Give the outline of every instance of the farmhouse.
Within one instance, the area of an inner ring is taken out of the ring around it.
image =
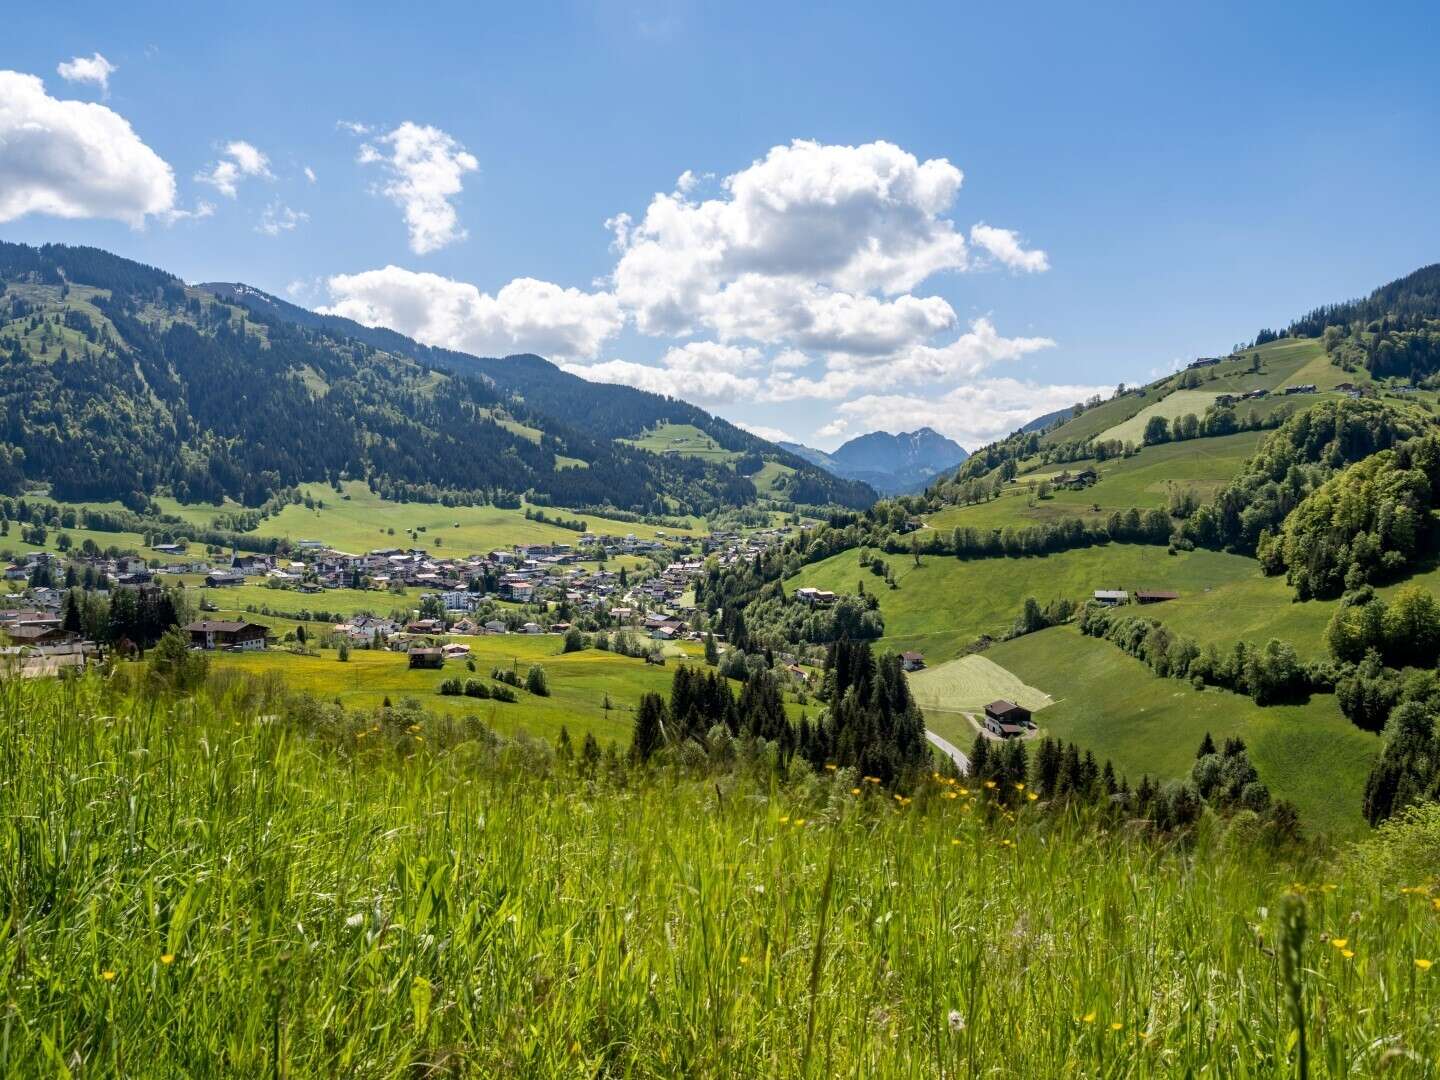
[[[1178,599],[1180,595],[1177,591],[1163,590],[1137,590],[1136,599],[1139,604],[1149,604],[1163,602]]]
[[[985,706],[984,715],[984,725],[987,731],[1001,738],[1008,738],[1023,735],[1035,727],[1029,710],[1011,701],[1000,699]]]
[[[1129,603],[1129,595],[1127,591],[1121,590],[1095,590],[1093,597],[1096,602],[1106,606],[1118,606]]]
[[[1193,361],[1187,366],[1191,369],[1197,369],[1215,366],[1221,362],[1220,358],[1216,357],[1200,357]]]
[[[900,657],[902,666],[905,671],[910,672],[917,671],[925,668],[925,663],[924,654],[917,652],[903,652]]]
[[[434,647],[409,648],[407,654],[410,668],[436,669],[444,667],[444,655],[442,649]]]
[[[821,606],[828,606],[836,602],[836,595],[833,591],[822,590],[812,587],[803,587],[795,590],[794,598],[812,607]]]
[[[209,650],[218,649],[241,650],[247,651],[264,649],[268,643],[269,628],[261,624],[237,621],[215,620],[201,620],[190,624],[185,628],[191,639],[191,646]]]
[[[1285,387],[1282,392],[1285,396],[1304,394],[1313,394],[1317,392],[1317,386],[1314,384],[1299,384]]]
[[[244,575],[233,571],[215,570],[207,574],[204,582],[205,586],[210,587],[236,586],[244,584]]]

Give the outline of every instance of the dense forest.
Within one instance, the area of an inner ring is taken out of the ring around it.
[[[535,356],[491,361],[425,348],[387,331],[367,331],[349,322],[338,330],[320,317],[290,319],[300,308],[258,310],[191,288],[166,273],[88,247],[0,245],[0,492],[17,495],[28,482],[49,483],[53,496],[67,500],[119,500],[136,510],[163,489],[190,503],[231,498],[255,507],[297,483],[363,478],[384,495],[418,500],[516,505],[524,492],[557,506],[604,507],[645,514],[708,511],[755,502],[753,481],[734,468],[689,457],[650,454],[614,441],[666,419],[695,424],[738,451],[781,459],[798,469],[785,494],[793,502],[865,506],[875,497],[867,486],[839,480],[685,403],[577,379]],[[584,460],[589,468],[559,468],[556,455]]]

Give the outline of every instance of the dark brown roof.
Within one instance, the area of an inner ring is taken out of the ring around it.
[[[1016,711],[1027,712],[1022,706],[1007,700],[1001,699],[993,702],[985,707],[985,711],[998,718],[1005,715]]]
[[[1142,600],[1147,599],[1166,600],[1179,598],[1180,593],[1176,591],[1164,590],[1139,590],[1136,594],[1137,598]]]
[[[190,624],[185,629],[190,632],[235,633],[247,629],[255,629],[268,632],[269,628],[261,624],[247,622],[223,620],[201,620]]]

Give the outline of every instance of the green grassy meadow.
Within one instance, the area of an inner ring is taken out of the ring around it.
[[[1357,835],[1365,828],[1360,811],[1364,783],[1381,740],[1353,726],[1341,713],[1332,695],[1315,695],[1306,704],[1259,707],[1248,698],[1217,689],[1195,690],[1185,681],[1159,678],[1140,662],[1112,644],[1082,635],[1073,625],[1046,630],[994,646],[984,655],[1028,684],[1051,694],[1057,702],[1035,715],[1045,733],[1079,743],[1102,759],[1109,758],[1135,782],[1141,772],[1164,778],[1187,775],[1202,737],[1208,730],[1218,740],[1234,734],[1246,739],[1252,761],[1275,797],[1295,801],[1309,827],[1337,836]]]
[[[714,462],[729,462],[741,456],[738,452],[725,450],[708,434],[694,425],[665,422],[633,439],[620,440],[638,448],[659,454],[672,454],[693,457]]]
[[[1254,431],[1211,438],[1203,438],[1146,447],[1133,457],[1048,467],[1021,474],[995,500],[963,506],[952,506],[927,516],[927,525],[946,532],[958,526],[981,528],[1028,527],[1074,517],[1102,521],[1115,510],[1168,508],[1171,491],[1191,491],[1206,502],[1233,477],[1245,460],[1252,456],[1266,432]],[[1097,482],[1084,490],[1055,490],[1043,498],[1034,495],[1030,486],[1042,479],[1052,480],[1066,469],[1073,473],[1089,466],[1098,472]]]
[[[761,766],[709,775],[603,766],[589,775],[533,743],[496,742],[472,726],[436,717],[404,727],[314,720],[244,685],[194,699],[150,700],[93,678],[0,684],[0,968],[5,996],[0,1073],[8,1077],[550,1077],[1295,1076],[1303,1044],[1312,1076],[1430,1077],[1440,1048],[1440,912],[1416,875],[1417,826],[1355,853],[1276,856],[1251,839],[1245,822],[1203,821],[1192,841],[1163,843],[1079,809],[991,813],[987,795],[927,782],[906,805],[842,772],[779,780]],[[1282,939],[1299,950],[1293,969],[1281,963]],[[1306,1006],[1297,1019],[1288,1006],[1292,986]]]
[[[1009,631],[1026,598],[1033,596],[1043,604],[1057,598],[1088,599],[1095,589],[1175,589],[1184,594],[1259,575],[1258,564],[1245,557],[1207,551],[1167,553],[1165,548],[1142,545],[1111,544],[1030,558],[963,560],[942,556],[924,556],[918,568],[909,555],[884,556],[892,567],[898,588],[892,590],[858,563],[858,552],[850,550],[809,566],[785,582],[787,593],[804,585],[853,594],[859,582],[878,598],[886,626],[882,647],[897,651],[920,650],[932,666],[953,658],[980,635],[1000,636]]]
[[[1124,421],[1099,433],[1097,438],[1102,441],[1118,440],[1123,443],[1143,444],[1144,429],[1152,417],[1158,416],[1168,421],[1191,414],[1201,417],[1214,402],[1217,392],[1197,390],[1176,390],[1155,401]]]
[[[1052,700],[1048,694],[1026,684],[983,654],[972,654],[912,673],[906,677],[913,696],[924,712],[928,726],[937,730],[936,722],[940,715],[983,711],[985,705],[998,699],[1012,701],[1034,711],[1051,704]],[[972,728],[966,739],[974,735]]]
[[[565,725],[577,739],[590,731],[603,743],[613,739],[628,744],[633,710],[643,693],[653,691],[668,697],[675,664],[683,661],[673,656],[663,668],[647,664],[644,660],[593,649],[561,655],[558,635],[508,635],[453,638],[470,646],[476,672],[469,671],[464,658],[449,660],[438,670],[410,669],[405,653],[352,648],[347,662],[340,662],[335,651],[318,649],[318,656],[296,655],[277,648],[263,652],[216,654],[216,668],[235,670],[256,678],[274,673],[292,690],[308,692],[351,709],[375,709],[388,697],[393,703],[412,695],[427,709],[459,715],[478,715],[489,728],[511,735],[523,733],[552,740]],[[438,686],[448,678],[475,678],[488,684],[493,667],[514,668],[523,677],[531,663],[544,667],[552,695],[541,697],[519,690],[517,703],[439,695]]]

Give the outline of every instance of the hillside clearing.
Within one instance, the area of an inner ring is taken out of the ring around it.
[[[1207,409],[1213,405],[1218,393],[1214,391],[1186,390],[1176,390],[1158,401],[1144,408],[1128,419],[1100,433],[1097,437],[1099,441],[1117,440],[1123,443],[1143,444],[1145,427],[1153,417],[1160,417],[1168,421],[1191,414],[1202,417]]]
[[[928,718],[932,712],[960,713],[982,711],[985,705],[998,699],[1009,700],[1035,712],[1052,704],[1052,698],[1045,692],[1030,686],[984,655],[974,654],[955,659],[911,674],[908,679],[913,696]]]
[[[1274,797],[1293,800],[1309,827],[1338,838],[1359,835],[1365,828],[1360,806],[1366,777],[1380,746],[1380,737],[1358,730],[1341,713],[1332,695],[1316,695],[1305,703],[1259,707],[1251,699],[1216,689],[1195,690],[1187,682],[1157,677],[1142,663],[1110,643],[1086,636],[1068,625],[1040,632],[994,646],[988,656],[1026,683],[1051,693],[1057,700],[1036,718],[1044,733],[1078,743],[1137,782],[1141,772],[1164,779],[1188,775],[1197,748],[1207,731],[1217,740],[1233,735],[1244,738],[1257,769]]]
[[[881,649],[922,652],[931,666],[953,658],[982,634],[998,638],[1008,632],[1028,596],[1044,603],[1060,598],[1084,601],[1097,589],[1174,589],[1184,594],[1259,575],[1258,563],[1242,556],[1200,550],[1170,554],[1162,547],[1114,543],[1037,557],[963,560],[942,556],[925,556],[918,567],[909,555],[882,556],[894,571],[897,588],[891,589],[858,562],[858,552],[852,549],[811,565],[784,582],[787,593],[806,585],[854,595],[860,587],[877,597],[886,627]]]

